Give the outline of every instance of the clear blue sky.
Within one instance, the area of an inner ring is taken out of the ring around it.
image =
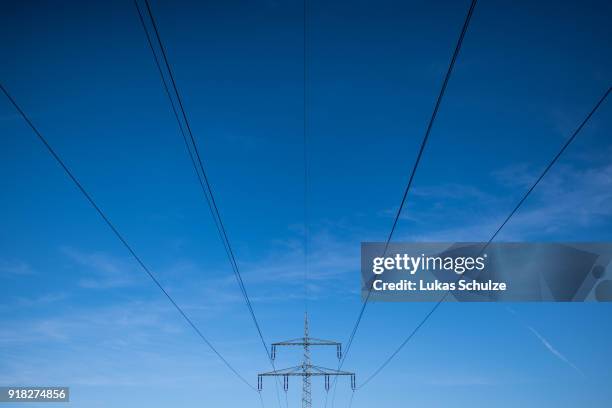
[[[3,2],[0,6],[0,78],[166,287],[225,356],[252,382],[268,365],[204,203],[157,75],[131,0],[96,2]],[[72,407],[258,406],[257,396],[236,379],[193,334],[79,194],[4,98],[0,102],[0,384],[54,384],[72,386]],[[311,1],[311,6],[311,311],[313,336],[346,341],[359,308],[359,242],[385,240],[469,3],[465,1]],[[276,0],[199,2],[155,0],[151,1],[232,243],[267,341],[299,337],[302,321],[302,2]],[[612,71],[612,4],[608,1],[512,1],[480,0],[396,235],[397,240],[485,240],[609,85]],[[390,406],[605,407],[612,401],[612,307],[606,304],[515,304],[510,311],[502,304],[444,304],[418,335],[381,375],[355,396],[354,407]],[[608,100],[502,234],[500,240],[612,241],[612,102]],[[364,380],[432,306],[426,304],[373,304],[368,310],[345,366]],[[334,367],[334,351],[315,351],[319,364]],[[278,366],[295,365],[300,353],[280,354]],[[336,406],[346,407],[350,390],[342,381]],[[266,406],[276,406],[272,382],[265,383]],[[314,381],[314,404],[322,406],[322,381]],[[291,382],[290,406],[298,406],[299,383]]]

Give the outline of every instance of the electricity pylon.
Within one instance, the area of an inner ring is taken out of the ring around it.
[[[355,391],[355,373],[343,371],[312,365],[310,353],[310,347],[315,346],[335,346],[338,360],[342,359],[342,352],[341,343],[337,342],[309,337],[308,317],[305,313],[304,326],[304,337],[296,339],[271,344],[271,357],[275,360],[277,347],[286,346],[297,346],[303,348],[303,361],[301,365],[269,372],[258,374],[258,390],[261,391],[263,387],[263,377],[283,376],[283,389],[287,393],[290,376],[297,376],[302,377],[302,408],[312,408],[311,385],[311,377],[316,376],[324,376],[325,386],[325,390],[329,392],[330,384],[330,377],[345,376],[350,376],[351,380],[351,388]]]

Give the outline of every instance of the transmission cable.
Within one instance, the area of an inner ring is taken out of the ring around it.
[[[385,256],[397,226],[402,211],[405,204],[415,176],[426,146],[444,96],[455,65],[458,57],[474,11],[478,0],[472,0],[467,13],[450,62],[430,118],[408,181],[401,200],[400,205],[397,211],[390,231],[386,240],[383,256]],[[372,292],[371,286],[364,301],[346,345],[346,349],[344,353],[338,369],[341,369],[347,357],[367,306]],[[334,383],[334,390],[332,400],[332,407],[334,404],[337,379]]]
[[[196,160],[192,160],[192,164],[197,163],[196,172],[201,179],[205,194],[218,230],[222,237],[222,241],[226,250],[241,291],[244,297],[248,308],[259,335],[268,355],[269,353],[259,324],[256,318],[241,275],[225,228],[217,205],[212,190],[207,174],[204,168],[202,159],[198,148],[179,92],[174,77],[156,22],[151,10],[148,0],[144,0],[146,5],[163,59],[169,75],[170,79],[187,132]],[[165,87],[163,88],[168,89],[162,72],[160,71]],[[140,20],[146,33],[147,30],[146,25],[142,19]],[[184,133],[182,124],[179,119],[178,121],[182,134]],[[172,99],[168,91],[167,94],[172,104]],[[135,0],[136,7],[139,8],[138,4]],[[154,56],[157,61],[157,56],[154,52]],[[173,104],[173,113],[176,109]],[[149,40],[149,45],[154,49]],[[159,69],[159,62],[156,61],[157,65]],[[193,159],[191,152],[189,156]]]
[[[308,313],[308,295],[309,297],[308,284],[309,252],[309,213],[308,209],[309,201],[309,188],[308,181],[309,177],[308,158],[309,111],[309,104],[310,100],[309,89],[309,68],[308,13],[308,0],[303,0],[303,11],[303,177],[304,189],[303,194],[304,202],[303,206],[304,228],[304,300],[304,304],[305,312]]]
[[[492,242],[503,228],[515,214],[535,188],[574,140],[608,96],[612,88],[609,87],[584,119],[557,153],[548,164],[539,176],[496,230],[480,251],[481,254]],[[448,290],[443,296],[422,319],[413,330],[393,353],[357,388],[362,389],[366,385],[383,370],[402,349],[415,335],[437,309],[450,293]]]
[[[164,63],[180,110],[182,121],[180,117],[162,68],[152,40],[138,3],[134,0],[135,5],[158,71],[166,94],[168,98],[175,118],[182,136],[192,164],[213,219],[219,236],[233,271],[239,287],[259,336],[261,343],[264,348],[267,357],[274,370],[276,369],[249,297],[224,225],[213,192],[211,185],[204,167],[202,159],[187,115],[174,76],[157,24],[148,0],[144,1]],[[278,389],[278,383],[275,383],[278,403],[280,407],[280,395]]]
[[[415,162],[413,167],[399,207],[397,211],[390,231],[385,244],[383,257],[385,256],[399,220],[420,162],[432,128],[436,118],[450,78],[465,37],[477,0],[472,0],[470,7],[467,14],[458,40],[450,63],[432,113]],[[372,290],[371,286],[370,289],[359,314],[355,325],[347,343],[347,349],[344,354],[344,359],[346,359],[369,300]]]
[[[156,277],[144,263],[124,237],[110,220],[101,208],[68,167],[63,160],[46,139],[40,132],[4,86],[0,82],[0,88],[17,111],[43,144],[51,155],[64,171],[110,229],[153,282],[201,339],[236,376],[252,390],[257,391],[220,353],[204,335],[201,331],[166,290]]]

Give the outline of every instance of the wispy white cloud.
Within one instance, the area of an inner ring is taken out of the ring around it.
[[[444,376],[439,373],[427,379],[421,379],[421,382],[427,385],[430,385],[442,387],[454,387],[477,386],[495,385],[501,382],[492,376],[479,376],[474,374],[468,375],[462,374],[454,376]]]
[[[191,339],[191,334],[173,307],[162,299],[143,301],[120,301],[109,305],[85,306],[77,308],[56,308],[50,313],[40,313],[33,317],[6,318],[0,328],[0,349],[10,349],[15,346],[22,347],[62,347],[97,348],[100,352],[150,350],[156,347],[167,347],[179,338]]]
[[[483,190],[472,185],[455,183],[446,183],[434,186],[423,186],[415,187],[412,193],[414,196],[421,197],[431,197],[435,199],[472,199],[489,201],[494,199],[495,196]]]
[[[213,354],[191,331],[172,307],[163,298],[151,301],[122,301],[107,305],[83,305],[77,308],[65,308],[55,309],[49,314],[32,317],[6,318],[0,328],[0,383],[14,384],[59,383],[74,386],[143,386],[160,385],[169,386],[190,383],[200,383],[203,379],[214,383],[216,375],[211,373],[223,366]],[[244,366],[239,357],[246,345],[219,341],[217,337],[212,337],[213,342],[232,363]],[[218,324],[224,325],[223,320],[200,325],[204,332],[219,332]],[[200,322],[202,316],[193,314],[191,317]],[[22,353],[25,348],[30,353]]]
[[[121,258],[102,252],[86,252],[70,247],[63,247],[62,252],[73,262],[84,269],[82,274],[84,277],[79,280],[79,286],[90,289],[104,289],[133,286],[138,280],[135,271],[135,267],[132,261]]]
[[[527,237],[543,233],[554,233],[558,231],[592,226],[600,222],[604,219],[612,216],[612,164],[608,164],[584,169],[568,165],[559,165],[540,183],[524,207],[520,209],[508,227],[514,231],[519,231]]]
[[[59,302],[68,298],[67,294],[63,292],[57,293],[48,293],[37,296],[28,297],[18,296],[14,298],[17,307],[23,308],[32,307],[45,306],[54,303]]]
[[[444,183],[432,186],[419,186],[412,189],[409,199],[401,214],[400,219],[412,223],[414,229],[435,227],[439,225],[446,225],[450,222],[454,222],[471,216],[478,211],[482,212],[482,207],[496,208],[503,201],[499,196],[485,190],[469,184],[449,183]],[[395,217],[398,208],[392,208],[380,211],[379,216],[390,218]]]
[[[323,296],[335,296],[344,289],[335,284],[345,279],[353,279],[357,282],[360,263],[360,237],[342,239],[326,230],[311,233],[311,237],[309,241],[308,266],[309,297],[316,298]],[[275,294],[269,295],[276,299],[283,297],[288,300],[299,298],[303,298],[304,272],[304,252],[301,240],[287,240],[276,244],[274,248],[261,258],[242,263],[243,276],[250,285],[274,287]]]
[[[290,302],[304,300],[304,266],[303,231],[293,226],[288,226],[290,231],[295,237],[283,239],[273,239],[269,244],[269,250],[250,258],[238,256],[239,266],[251,301],[255,303]],[[312,301],[328,297],[348,296],[358,293],[360,258],[360,236],[354,234],[347,237],[340,236],[347,231],[336,231],[328,223],[325,228],[311,231],[310,246],[308,261],[308,296]],[[183,281],[188,276],[192,284],[187,288],[183,285],[170,286],[172,293],[183,293],[190,299],[194,292],[193,288],[197,288],[198,296],[204,301],[181,303],[187,309],[211,312],[242,304],[244,300],[238,288],[235,276],[228,265],[223,264],[217,269],[204,269],[192,260],[182,259],[160,270],[160,277],[181,276]],[[349,282],[349,285],[337,283]]]
[[[23,261],[18,260],[14,260],[0,259],[0,275],[34,275],[35,273],[31,265]]]
[[[491,172],[493,177],[500,185],[514,188],[518,187],[525,188],[529,187],[534,182],[537,177],[535,170],[531,168],[527,163],[515,163],[513,164]]]
[[[405,209],[401,219],[412,221],[410,231],[399,229],[395,240],[480,241],[489,239],[528,187],[532,185],[539,173],[526,165],[517,164],[494,172],[492,176],[504,193],[497,192],[497,197],[468,185],[439,186],[415,191],[413,205],[417,206],[418,210]],[[522,240],[563,233],[600,224],[602,220],[612,218],[612,164],[606,163],[584,167],[559,163],[537,187],[501,233],[498,239],[509,240]],[[380,214],[391,218],[396,212],[389,210]]]

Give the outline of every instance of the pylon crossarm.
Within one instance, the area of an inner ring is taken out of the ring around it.
[[[278,347],[290,346],[297,347],[325,346],[336,347],[336,353],[339,360],[342,358],[342,347],[341,343],[329,340],[314,338],[310,337],[306,335],[305,337],[273,343],[271,345],[271,358],[275,361]]]
[[[355,374],[350,372],[332,369],[318,366],[308,365],[305,370],[303,365],[292,367],[258,374],[258,376],[322,376],[326,375],[331,376],[350,376]]]
[[[355,374],[352,372],[350,372],[332,369],[313,365],[313,366],[310,367],[314,370],[316,370],[321,373],[320,375],[341,376],[350,376]]]
[[[297,339],[293,339],[279,342],[273,343],[272,344],[273,346],[277,346],[292,345],[297,344],[297,342],[303,342],[304,340],[304,338],[295,338]]]
[[[300,373],[302,369],[302,365],[298,365],[300,366],[296,366],[288,368],[262,373],[258,374],[258,376],[273,376],[292,375],[296,375],[293,373]]]
[[[342,344],[339,342],[323,339],[321,339],[309,337],[309,339],[311,342],[315,342],[321,345],[325,345],[336,346]]]
[[[312,338],[300,338],[274,343],[272,343],[272,346],[302,346],[306,345],[315,346],[338,346],[342,343],[327,340]]]

